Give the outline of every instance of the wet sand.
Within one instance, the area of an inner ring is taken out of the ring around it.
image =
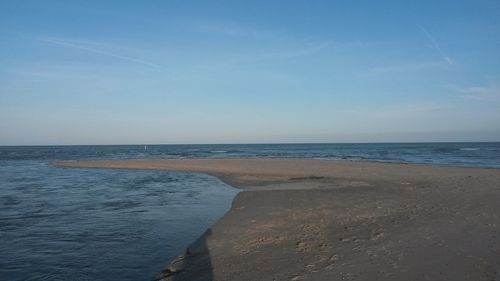
[[[361,162],[294,159],[199,159],[195,160],[68,161],[58,162],[57,166],[99,168],[147,169],[196,172],[210,174],[235,187],[243,189],[237,196],[230,211],[187,249],[185,254],[169,264],[157,280],[423,280],[500,280],[500,169],[481,169]]]

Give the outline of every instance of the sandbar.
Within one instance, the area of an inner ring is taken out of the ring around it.
[[[500,281],[500,169],[465,168],[368,162],[301,159],[182,159],[178,160],[66,161],[55,163],[60,167],[85,168],[145,169],[202,173],[214,176],[234,187],[242,189],[233,202],[231,209],[214,225],[188,247],[185,253],[167,265],[156,280],[215,280],[220,281],[235,280],[472,280]]]

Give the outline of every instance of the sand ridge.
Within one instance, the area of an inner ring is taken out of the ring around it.
[[[244,189],[234,200],[232,208],[225,216],[189,247],[184,255],[169,265],[157,280],[500,280],[500,169],[460,168],[364,162],[293,159],[192,159],[187,160],[73,161],[60,162],[56,165],[67,167],[145,169],[206,173],[217,177],[229,184]]]

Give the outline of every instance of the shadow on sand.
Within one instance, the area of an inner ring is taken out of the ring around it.
[[[211,259],[207,244],[207,239],[211,236],[212,232],[210,227],[205,233],[187,248],[185,254],[178,257],[171,262],[154,281],[209,281],[213,280],[213,275]]]

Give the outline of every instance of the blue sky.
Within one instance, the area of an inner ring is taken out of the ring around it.
[[[486,141],[500,141],[500,1],[368,1],[18,1],[2,0],[0,4],[0,145],[49,144],[228,143],[287,142]]]

